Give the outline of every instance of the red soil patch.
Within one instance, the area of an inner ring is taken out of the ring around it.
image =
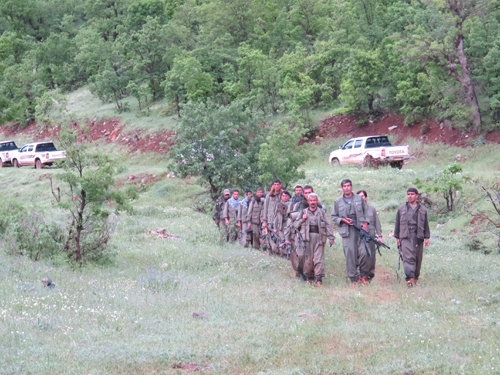
[[[460,147],[466,147],[470,141],[480,135],[469,132],[465,132],[445,125],[435,120],[426,120],[411,126],[404,126],[404,116],[392,114],[386,114],[375,120],[359,125],[357,117],[350,115],[342,115],[332,116],[321,121],[319,131],[309,139],[309,142],[317,142],[317,136],[327,139],[336,138],[347,138],[374,135],[393,135],[396,143],[403,143],[409,138],[419,139],[422,143],[442,143],[448,145]],[[80,132],[79,141],[91,141],[104,140],[108,143],[117,143],[126,147],[132,152],[143,152],[165,153],[169,151],[172,145],[176,132],[167,131],[144,135],[139,131],[124,132],[122,123],[117,119],[96,121],[92,120],[87,124],[89,129],[88,135],[83,134],[80,125],[73,123],[73,128]],[[4,134],[5,138],[11,139],[18,135],[30,135],[34,141],[54,140],[61,129],[58,126],[49,129],[33,124],[21,130],[18,125],[7,124],[0,128],[0,133]],[[487,141],[500,144],[500,132],[496,131],[483,135]]]
[[[152,134],[142,135],[140,131],[126,132],[123,131],[123,126],[118,119],[110,119],[112,120],[94,121],[88,122],[88,134],[84,134],[80,126],[76,123],[72,123],[73,129],[79,132],[79,142],[103,140],[108,143],[117,143],[126,147],[132,152],[147,152],[164,153],[168,152],[173,144],[173,139],[176,133],[171,131],[160,132]],[[12,138],[19,135],[30,135],[34,141],[55,140],[60,130],[60,126],[56,126],[52,128],[40,128],[37,124],[32,124],[21,130],[18,125],[0,127],[0,133],[3,133],[6,138]]]
[[[435,120],[426,120],[411,126],[404,126],[404,116],[392,114],[387,114],[373,121],[369,121],[361,125],[357,123],[358,119],[354,116],[350,115],[339,115],[326,118],[320,124],[319,136],[326,139],[343,137],[348,138],[375,135],[394,135],[396,143],[403,143],[409,138],[413,138],[418,139],[424,143],[441,143],[453,146],[462,147],[466,147],[469,139],[477,137],[479,135],[469,132],[463,133],[461,130],[449,127]],[[485,136],[486,140],[495,143],[500,143],[500,132],[492,132]]]

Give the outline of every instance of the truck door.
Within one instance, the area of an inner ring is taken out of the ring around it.
[[[19,164],[22,165],[32,165],[34,162],[34,145],[25,145],[20,151],[21,153],[19,159]]]
[[[353,145],[355,140],[351,140],[347,142],[338,150],[339,160],[341,164],[350,164],[350,157],[352,150]]]
[[[361,139],[356,139],[350,154],[350,164],[358,164],[362,162],[364,157],[364,154],[362,146],[363,140]]]

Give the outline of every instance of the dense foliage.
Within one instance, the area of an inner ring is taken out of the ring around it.
[[[141,110],[165,96],[171,103],[172,111],[179,113],[183,103],[212,101],[220,105],[241,101],[252,110],[266,114],[293,111],[306,118],[311,108],[341,108],[370,116],[392,110],[404,114],[408,124],[430,116],[461,126],[484,130],[497,126],[500,120],[499,62],[500,0],[253,0],[21,0],[5,0],[0,3],[0,122],[13,121],[25,124],[34,119],[38,102],[51,90],[70,90],[88,84],[93,94],[107,102],[114,102],[118,110],[128,110],[124,97],[135,96]]]

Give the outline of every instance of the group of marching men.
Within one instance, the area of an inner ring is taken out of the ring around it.
[[[213,209],[213,221],[219,226],[224,240],[232,243],[239,241],[242,246],[261,249],[269,254],[285,257],[290,260],[297,278],[317,286],[322,286],[322,280],[325,275],[324,266],[324,251],[327,240],[331,247],[335,240],[333,224],[337,226],[345,256],[347,276],[353,285],[368,285],[375,274],[376,250],[380,245],[384,246],[382,229],[376,209],[367,203],[367,191],[361,190],[354,194],[352,190],[352,182],[346,179],[340,183],[344,194],[335,201],[330,217],[326,212],[326,207],[320,203],[311,185],[295,186],[293,198],[288,191],[283,189],[280,180],[274,180],[268,194],[261,188],[256,189],[255,196],[252,191],[246,190],[242,199],[239,190],[224,189],[222,196],[218,198]],[[415,286],[419,276],[423,252],[423,242],[428,247],[430,235],[426,208],[418,203],[418,191],[414,188],[409,188],[407,194],[408,202],[400,207],[397,214],[394,234],[405,271],[407,286]]]

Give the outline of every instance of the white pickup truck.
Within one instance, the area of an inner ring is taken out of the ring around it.
[[[37,142],[24,145],[20,150],[11,152],[11,162],[13,166],[17,168],[21,166],[33,166],[37,169],[40,169],[47,165],[51,165],[55,162],[66,158],[66,151],[58,151],[52,142]]]
[[[11,156],[13,151],[17,151],[19,149],[18,148],[14,141],[0,141],[0,168],[10,163],[11,163]]]
[[[410,150],[408,145],[398,146],[392,146],[387,136],[378,136],[371,136],[355,138],[351,139],[334,151],[330,153],[329,160],[330,164],[335,165],[347,165],[370,166],[378,167],[380,165],[390,165],[391,167],[401,169],[405,161],[410,158]]]

